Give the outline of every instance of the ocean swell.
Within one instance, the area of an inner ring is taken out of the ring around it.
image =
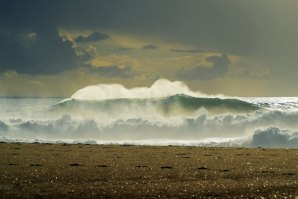
[[[32,98],[16,99],[0,99],[0,134],[1,140],[11,141],[15,140],[47,142],[79,142],[108,143],[120,143],[162,145],[172,144],[177,145],[220,146],[275,147],[298,147],[297,138],[298,120],[298,98],[233,98],[214,96],[208,96],[189,90],[187,86],[180,82],[171,82],[167,80],[159,80],[150,87],[145,87],[128,89],[120,85],[98,85],[84,88],[78,91],[68,100],[46,98],[36,99]]]
[[[54,112],[62,112],[87,117],[113,118],[113,120],[121,119],[138,118],[146,119],[156,117],[154,118],[167,117],[167,118],[174,117],[189,117],[198,115],[198,112],[202,112],[206,111],[210,114],[235,113],[246,113],[258,110],[259,108],[257,105],[237,99],[201,98],[189,96],[182,94],[178,94],[176,95],[162,98],[126,99],[92,100],[85,101],[73,99],[65,100],[55,105],[52,110]]]

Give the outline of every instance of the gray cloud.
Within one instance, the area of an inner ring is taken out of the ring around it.
[[[146,50],[155,50],[159,48],[157,45],[151,44],[150,44],[143,46],[143,49]]]
[[[15,70],[27,73],[54,73],[73,68],[79,61],[74,54],[70,43],[61,41],[56,33],[58,28],[63,28],[71,30],[104,30],[151,39],[155,38],[160,41],[184,45],[197,46],[202,49],[213,49],[218,53],[238,55],[270,66],[270,78],[275,81],[275,85],[279,85],[282,92],[285,86],[297,84],[298,62],[297,54],[298,48],[298,29],[295,25],[295,21],[298,17],[298,1],[288,0],[257,0],[243,1],[235,0],[215,1],[193,0],[184,1],[178,0],[138,0],[125,0],[121,1],[111,0],[81,0],[71,1],[67,0],[55,1],[46,0],[42,1],[1,0],[0,13],[0,28],[1,32],[12,31],[14,35],[31,29],[41,37],[34,43],[44,47],[27,47],[33,44],[23,41],[20,36],[1,36],[0,63],[1,70]],[[32,51],[37,51],[38,56],[34,57]],[[296,93],[294,86],[292,90]]]
[[[212,63],[212,67],[200,66],[195,67],[192,69],[187,71],[181,70],[183,71],[178,71],[177,70],[176,75],[179,79],[188,80],[193,80],[197,79],[208,80],[220,77],[225,75],[228,71],[228,67],[230,63],[230,61],[227,55],[222,55],[220,56],[211,56],[206,58],[206,61]]]
[[[76,42],[81,43],[96,42],[110,38],[108,37],[110,36],[104,33],[98,32],[94,32],[89,35],[85,37],[86,36],[81,36],[81,35],[76,38]]]
[[[184,53],[198,53],[205,52],[209,52],[211,51],[200,49],[171,49],[169,50],[173,52]]]
[[[133,50],[133,48],[124,47],[122,48],[116,49],[121,52],[129,51]]]
[[[291,27],[290,19],[294,19],[298,17],[297,11],[298,3],[291,0],[285,0],[282,2],[278,0],[264,0],[261,2],[257,0],[252,0],[244,2],[237,0],[216,1],[190,0],[186,2],[178,0],[165,0],[161,1],[157,0],[148,1],[144,0],[137,1],[131,0],[120,1],[110,0],[76,0],[75,2],[66,0],[62,0],[58,3],[53,1],[33,2],[24,2],[20,0],[2,0],[2,5],[0,9],[0,26],[16,26],[14,27],[33,25],[37,26],[66,27],[77,29],[106,29],[113,30],[145,36],[151,36],[165,40],[193,44],[202,48],[213,49],[227,53],[248,54],[258,55],[260,50],[264,53],[271,49],[280,49],[278,41],[282,39],[292,47],[298,46],[287,41],[293,40],[297,34],[297,30]],[[268,23],[270,19],[274,20],[274,23]],[[272,45],[277,48],[271,48]],[[283,48],[280,52],[284,52]]]
[[[9,29],[0,32],[0,71],[14,70],[20,73],[31,74],[52,74],[75,68],[80,64],[80,61],[76,55],[70,41],[63,41],[54,29],[48,29],[22,28],[17,30]]]
[[[124,79],[127,78],[132,78],[134,75],[134,73],[130,67],[126,67],[122,68],[118,66],[106,66],[108,67],[103,67],[91,68],[89,71],[89,72],[96,73],[100,74],[106,77],[119,77]]]

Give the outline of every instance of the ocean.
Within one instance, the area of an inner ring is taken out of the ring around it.
[[[161,145],[207,146],[240,147],[263,147],[286,148],[298,148],[298,97],[253,97],[249,98],[237,97],[229,97],[221,95],[211,96],[189,90],[187,86],[180,82],[171,82],[167,80],[159,80],[150,87],[128,89],[118,84],[103,84],[87,87],[79,90],[68,98],[0,98],[0,142],[25,142],[112,144]]]

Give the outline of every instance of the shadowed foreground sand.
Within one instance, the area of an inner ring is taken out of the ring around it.
[[[75,197],[84,198],[155,198],[159,197],[174,198],[191,198],[214,197],[218,198],[237,197],[279,197],[298,198],[298,149],[286,149],[282,150],[272,149],[220,148],[178,147],[170,146],[166,147],[144,146],[89,145],[79,144],[75,145],[57,144],[10,144],[0,143],[0,198],[32,197],[53,198],[71,198]]]

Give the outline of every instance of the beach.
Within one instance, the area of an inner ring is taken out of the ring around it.
[[[0,143],[0,198],[200,198],[209,197],[213,198],[244,197],[261,197],[278,198],[282,197],[293,198],[298,198],[298,149],[233,148],[213,148],[178,146],[150,146],[116,145],[63,144],[17,143]]]

